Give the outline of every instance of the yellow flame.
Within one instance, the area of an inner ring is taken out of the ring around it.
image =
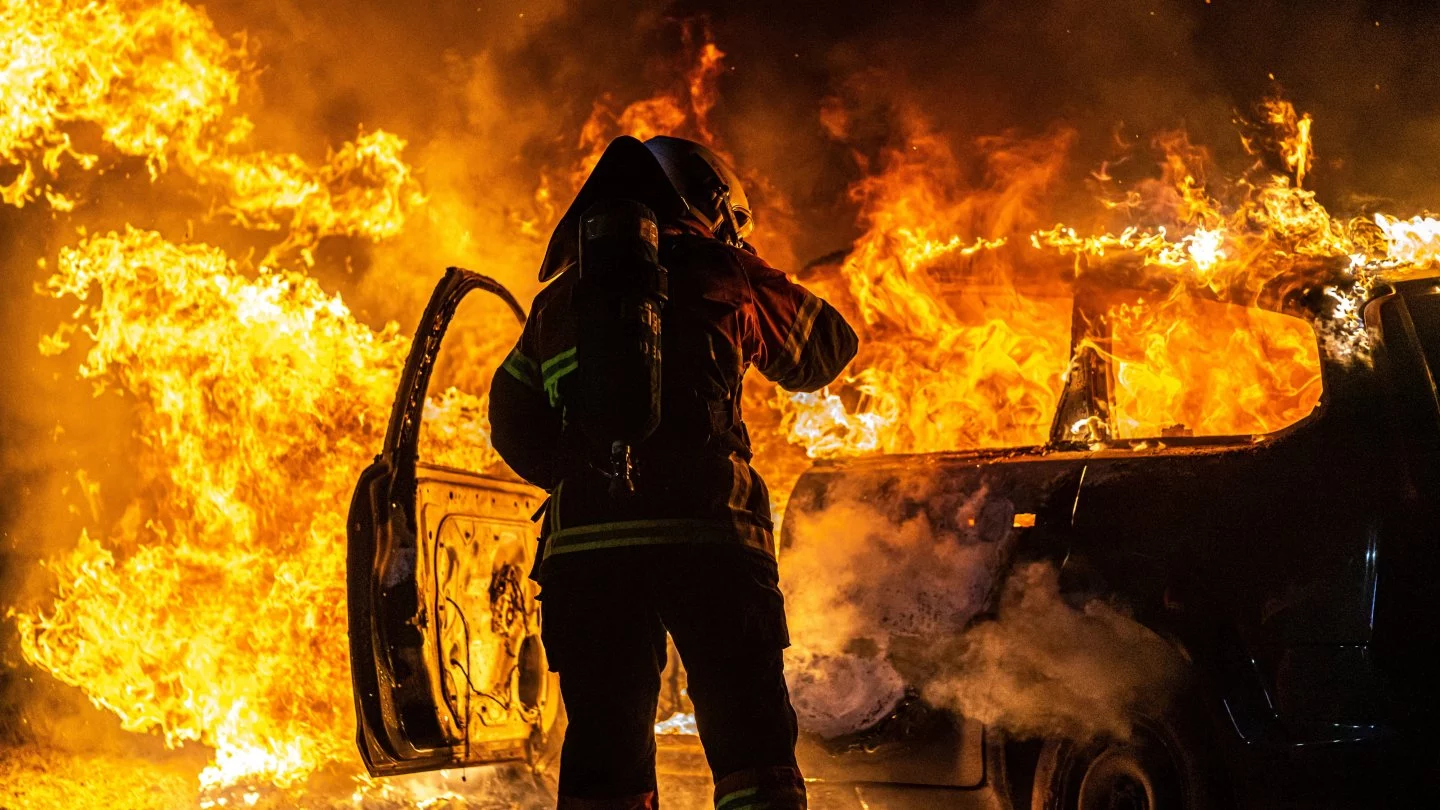
[[[258,153],[235,157],[221,157],[206,163],[202,169],[208,182],[228,187],[228,198],[221,210],[246,227],[264,230],[287,230],[287,240],[271,250],[270,257],[283,257],[288,248],[306,248],[325,236],[344,235],[379,241],[398,235],[403,228],[407,211],[425,201],[411,168],[400,156],[406,141],[392,134],[377,130],[331,151],[324,166],[312,168],[295,155]]]
[[[0,37],[0,83],[6,102],[0,109],[0,161],[15,165],[44,150],[69,149],[69,139],[61,127],[78,121],[98,124],[103,142],[121,154],[145,158],[154,172],[162,171],[176,154],[202,154],[234,131],[223,131],[225,108],[236,101],[239,93],[239,69],[245,59],[244,47],[222,39],[205,13],[178,0],[105,2],[77,5],[56,0],[7,0],[3,3],[4,35]],[[77,155],[82,168],[92,157]],[[227,123],[236,128],[244,125],[242,118]],[[52,158],[52,172],[60,162]]]
[[[377,447],[408,343],[392,325],[377,331],[357,322],[343,302],[300,272],[264,266],[248,271],[212,245],[174,243],[154,232],[129,229],[88,237],[61,251],[47,291],[84,302],[76,313],[86,345],[80,376],[129,400],[135,413],[139,493],[119,522],[102,533],[84,532],[73,551],[50,564],[59,582],[49,610],[17,615],[23,655],[119,716],[125,729],[160,733],[171,746],[194,740],[217,748],[201,783],[217,787],[245,780],[290,785],[327,762],[353,758],[343,609],[343,505],[355,474]],[[20,169],[2,193],[16,207],[40,199],[61,212],[85,201],[53,186],[69,173],[142,157],[152,179],[176,166],[220,198],[215,210],[248,228],[284,232],[270,258],[305,260],[319,238],[341,235],[377,240],[397,235],[422,196],[397,135],[375,130],[333,150],[318,168],[291,154],[246,151],[251,124],[235,110],[246,60],[243,43],[222,39],[202,10],[174,0],[75,3],[5,2],[0,44],[0,160]],[[434,456],[484,468],[496,460],[484,437],[483,398],[449,390],[432,405],[444,427],[427,437]],[[99,126],[101,155],[77,150],[66,127],[78,122]],[[79,337],[71,324],[41,342],[46,354],[62,353]]]
[[[0,159],[8,168],[0,196],[10,206],[44,203],[61,212],[90,202],[70,176],[141,159],[152,178],[176,169],[212,196],[214,212],[275,240],[256,268],[216,248],[130,227],[85,237],[61,251],[46,290],[80,303],[75,318],[41,342],[44,353],[85,352],[78,373],[102,395],[125,397],[136,424],[135,495],[119,521],[83,532],[73,550],[50,563],[58,584],[48,609],[17,614],[23,656],[116,714],[127,729],[215,747],[203,785],[294,785],[328,762],[354,760],[344,626],[343,510],[357,472],[378,448],[408,342],[393,325],[372,330],[303,270],[326,235],[382,241],[400,235],[425,196],[396,134],[365,130],[314,166],[294,154],[257,151],[248,144],[252,126],[237,110],[248,60],[243,41],[222,38],[203,10],[176,0],[113,0],[78,5],[52,0],[0,0]],[[1069,368],[1073,286],[1145,283],[1147,295],[1116,300],[1110,308],[1121,436],[1268,432],[1304,416],[1316,403],[1319,356],[1308,324],[1244,308],[1302,258],[1345,259],[1356,278],[1435,266],[1440,257],[1440,219],[1379,214],[1361,221],[1335,219],[1303,184],[1313,167],[1311,118],[1276,100],[1266,107],[1275,135],[1267,144],[1289,173],[1214,182],[1203,151],[1175,132],[1156,139],[1158,176],[1095,202],[1104,225],[1059,224],[1049,212],[1075,135],[1062,130],[1029,140],[991,138],[974,144],[979,173],[913,110],[904,117],[905,136],[852,188],[863,232],[848,257],[811,281],[863,331],[862,353],[847,377],[823,393],[786,396],[753,387],[746,404],[764,472],[780,497],[811,458],[1044,443]],[[549,218],[614,135],[707,134],[724,54],[709,39],[692,43],[696,64],[673,89],[624,106],[603,98],[580,135],[575,158],[538,181],[536,208]],[[426,405],[425,456],[451,466],[481,471],[494,465],[480,384],[439,391]],[[1331,288],[1338,314],[1323,334],[1325,351],[1350,356],[1364,335],[1357,311],[1364,283],[1353,293]],[[483,342],[462,346],[470,370],[492,368],[502,348]],[[97,526],[101,499],[92,481],[74,471]],[[516,233],[544,236],[550,222],[516,220]],[[71,127],[95,126],[99,141],[76,146]]]
[[[1404,220],[1377,213],[1373,220],[1383,233],[1386,243],[1385,261],[1418,269],[1433,267],[1440,263],[1440,218],[1417,216]]]
[[[399,157],[405,141],[383,130],[366,134],[330,153],[324,166],[312,167],[296,155],[244,151],[253,124],[235,111],[247,58],[243,43],[223,39],[203,11],[178,0],[116,0],[76,5],[58,0],[5,0],[0,54],[0,162],[22,166],[20,174],[0,190],[0,199],[15,207],[43,198],[58,210],[71,210],[77,201],[50,188],[72,162],[80,170],[92,169],[101,157],[76,150],[65,127],[82,122],[99,125],[102,142],[120,156],[144,158],[153,179],[173,165],[222,193],[221,210],[246,227],[289,231],[289,239],[270,253],[276,258],[289,248],[305,250],[320,238],[337,234],[381,240],[398,234],[409,209],[423,201],[409,166]],[[37,175],[32,164],[39,155],[45,174]]]
[[[1291,102],[1281,99],[1268,99],[1264,105],[1267,120],[1280,138],[1280,155],[1288,169],[1294,174],[1296,188],[1304,186],[1304,180],[1313,163],[1313,146],[1311,136],[1313,120],[1309,113],[1298,114]]]
[[[101,390],[120,390],[133,404],[141,445],[135,469],[150,478],[123,520],[102,538],[83,537],[74,551],[53,565],[61,583],[49,612],[18,617],[23,654],[120,716],[126,729],[162,733],[170,744],[196,739],[218,750],[205,782],[226,783],[254,775],[284,785],[326,762],[348,755],[343,572],[344,518],[336,499],[378,445],[407,341],[392,327],[378,333],[356,322],[341,300],[301,274],[264,268],[248,279],[218,250],[203,245],[175,246],[153,232],[129,230],[92,237],[62,252],[48,290],[85,301],[83,319],[92,342],[80,371]]]

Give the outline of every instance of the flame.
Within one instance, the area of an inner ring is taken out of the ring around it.
[[[814,457],[871,452],[923,452],[928,450],[1043,443],[1062,383],[1069,352],[1069,302],[1060,298],[1022,295],[1016,287],[1017,278],[998,252],[1032,220],[1041,193],[1055,181],[1072,136],[1065,131],[1029,144],[986,143],[986,185],[968,189],[961,179],[964,170],[943,139],[915,120],[905,147],[885,154],[886,169],[861,181],[851,193],[861,204],[865,230],[827,288],[834,300],[857,313],[863,344],[849,383],[859,395],[859,410],[848,412],[834,394],[798,395],[782,401],[790,437]]]
[[[1303,186],[1305,177],[1312,167],[1314,155],[1311,134],[1313,119],[1309,113],[1298,114],[1291,102],[1279,98],[1266,100],[1262,105],[1267,122],[1280,139],[1280,155],[1289,171],[1294,175],[1296,188]]]
[[[100,395],[124,396],[134,413],[137,453],[130,463],[144,480],[121,520],[103,531],[83,531],[73,550],[48,564],[57,579],[49,609],[15,614],[24,657],[118,716],[125,730],[160,734],[170,746],[196,741],[216,750],[199,783],[210,796],[240,786],[295,787],[327,763],[355,761],[344,613],[344,510],[355,476],[379,446],[409,342],[392,322],[378,331],[358,321],[342,299],[305,274],[320,238],[339,235],[379,242],[401,234],[411,211],[427,202],[398,135],[365,131],[315,166],[293,154],[246,150],[250,122],[234,111],[245,51],[220,38],[202,11],[180,3],[119,2],[67,17],[59,3],[28,5],[1,41],[33,59],[29,69],[13,60],[0,91],[19,99],[22,81],[37,112],[21,120],[15,106],[5,108],[3,156],[22,170],[3,192],[12,206],[43,199],[61,209],[62,154],[87,171],[131,156],[144,158],[152,181],[175,167],[217,198],[212,212],[250,231],[278,236],[253,269],[212,244],[173,242],[158,232],[131,228],[87,236],[60,252],[44,292],[78,302],[74,318],[41,341],[44,354],[84,351],[78,374]],[[485,471],[499,462],[488,440],[485,379],[515,335],[452,333],[436,377],[457,383],[427,399],[421,450],[428,462]],[[577,182],[611,136],[703,130],[723,54],[708,41],[698,45],[700,66],[674,93],[633,103],[615,115],[601,108],[582,134]],[[83,121],[105,124],[105,154],[76,153],[61,126]],[[26,155],[44,153],[41,176]]]
[[[715,139],[710,127],[709,115],[718,101],[718,79],[723,69],[724,52],[715,45],[708,30],[688,21],[681,29],[685,62],[693,64],[680,83],[669,89],[631,103],[616,111],[613,97],[606,95],[594,103],[591,114],[580,130],[578,145],[583,155],[569,174],[569,185],[577,191],[612,140],[621,135],[629,135],[643,141],[656,136],[682,136],[713,144]],[[541,184],[548,199],[549,181]]]
[[[1176,435],[1218,436],[1268,433],[1300,420],[1317,406],[1321,389],[1317,343],[1308,323],[1290,316],[1228,304],[1187,298],[1174,301],[1139,300],[1110,309],[1115,339],[1111,350],[1116,366],[1117,385],[1114,407],[1118,430],[1116,438],[1149,438]]]
[[[85,343],[79,374],[101,395],[123,396],[134,412],[137,493],[119,521],[100,532],[83,531],[74,550],[49,564],[58,581],[49,610],[17,614],[23,656],[117,715],[126,730],[159,733],[170,746],[193,740],[215,748],[214,760],[199,777],[206,789],[246,783],[292,786],[326,763],[353,760],[344,606],[343,509],[356,474],[378,447],[408,343],[393,323],[377,331],[359,322],[340,298],[300,271],[319,239],[338,235],[378,241],[400,234],[409,212],[425,201],[397,136],[377,129],[331,151],[317,167],[292,154],[248,150],[249,120],[234,111],[247,64],[243,44],[222,39],[202,10],[177,1],[131,2],[108,3],[6,2],[0,67],[0,158],[20,171],[4,189],[4,202],[18,207],[41,199],[62,212],[86,200],[59,190],[69,175],[142,157],[152,181],[176,167],[216,198],[215,213],[251,231],[282,233],[261,265],[251,269],[210,244],[172,242],[157,232],[130,228],[87,236],[61,251],[44,291],[80,302],[74,320],[43,340],[42,352],[55,355]],[[440,427],[425,436],[431,458],[484,470],[496,462],[483,421],[483,396],[451,389],[426,405]],[[95,154],[77,149],[67,127],[78,122],[101,127]]]
[[[1381,213],[1375,215],[1374,222],[1383,234],[1386,243],[1383,263],[1390,266],[1407,267],[1419,270],[1433,267],[1440,263],[1440,218],[1416,216],[1404,221]],[[1362,261],[1371,260],[1367,257],[1362,257]]]
[[[206,182],[225,187],[228,196],[220,210],[245,228],[288,231],[286,240],[270,250],[269,258],[283,257],[289,249],[300,249],[310,264],[309,247],[325,236],[350,236],[379,242],[401,233],[407,212],[425,201],[410,166],[400,157],[406,141],[391,133],[376,130],[329,152],[325,165],[314,169],[294,154],[255,153],[238,157],[221,156],[203,165]]]
[[[84,354],[77,373],[100,396],[122,398],[134,418],[133,489],[120,519],[102,524],[99,487],[85,469],[70,470],[96,518],[70,551],[48,564],[57,582],[48,608],[15,613],[24,657],[119,717],[125,729],[215,748],[201,784],[209,790],[297,785],[328,763],[354,761],[344,614],[343,510],[357,473],[379,446],[408,341],[394,324],[372,329],[308,273],[321,238],[390,241],[407,234],[417,210],[435,210],[396,133],[365,129],[317,162],[251,146],[252,123],[238,111],[251,68],[244,40],[223,38],[201,8],[176,0],[0,0],[0,156],[4,204],[72,211],[94,203],[87,179],[126,163],[193,184],[209,215],[236,225],[264,249],[253,265],[212,244],[132,226],[81,235],[60,251],[43,292],[74,305],[73,318],[40,342],[46,355]],[[877,157],[856,154],[864,175],[852,188],[861,234],[846,257],[806,278],[862,331],[862,352],[845,379],[819,394],[785,395],[763,384],[747,386],[747,414],[764,474],[780,499],[812,458],[1044,444],[1070,369],[1075,289],[1090,285],[1113,294],[1098,314],[1112,326],[1111,340],[1086,344],[1114,358],[1116,438],[1266,433],[1297,421],[1317,404],[1321,352],[1355,363],[1367,359],[1357,307],[1373,279],[1434,268],[1440,261],[1440,221],[1430,216],[1335,218],[1305,185],[1314,167],[1311,117],[1273,99],[1243,138],[1259,162],[1240,178],[1220,179],[1205,151],[1177,132],[1153,138],[1154,172],[1122,184],[1116,161],[1092,173],[1093,209],[1056,217],[1076,135],[1062,128],[1034,138],[991,137],[958,146],[931,128],[919,110],[903,110],[899,140]],[[536,217],[512,216],[513,232],[538,242],[612,136],[680,134],[711,140],[724,54],[702,29],[684,29],[689,69],[660,94],[626,104],[600,99],[568,158],[536,178]],[[459,358],[437,376],[455,384],[427,401],[422,449],[431,461],[481,471],[498,463],[488,441],[484,383],[512,335],[458,341]],[[1276,288],[1314,283],[1333,300],[1333,314],[1319,325],[1251,307]],[[823,110],[826,129],[844,139],[844,110]],[[1340,267],[1339,281],[1313,268]],[[1083,418],[1070,431],[1090,435]]]
[[[1121,194],[1109,193],[1114,180],[1105,166],[1091,176],[1104,186],[1096,201],[1110,227],[1088,232],[1072,226],[1030,227],[1046,206],[1069,139],[1064,133],[1020,143],[989,140],[978,145],[991,183],[966,189],[950,148],[913,123],[901,147],[883,156],[884,170],[863,179],[853,189],[867,228],[833,280],[863,329],[861,356],[839,390],[779,399],[789,438],[815,458],[882,452],[920,452],[1044,443],[1070,358],[1070,301],[1076,283],[1145,294],[1107,309],[1114,344],[1090,347],[1113,356],[1117,370],[1113,399],[1119,438],[1262,434],[1296,422],[1315,408],[1320,392],[1316,328],[1325,351],[1346,361],[1366,362],[1369,351],[1357,308],[1374,278],[1432,267],[1440,255],[1440,222],[1427,216],[1336,219],[1301,185],[1313,165],[1310,116],[1276,98],[1261,105],[1268,135],[1244,138],[1251,152],[1272,151],[1289,173],[1256,172],[1211,188],[1207,153],[1178,132],[1155,137],[1157,174]],[[1330,320],[1313,325],[1301,319],[1247,307],[1310,281],[1335,300]],[[1071,426],[1072,436],[1090,436],[1090,419]],[[1348,265],[1338,280],[1329,270]]]
[[[6,165],[23,165],[28,179],[7,193],[6,201],[17,206],[36,198],[44,183],[32,170],[38,156],[51,177],[57,177],[66,156],[81,169],[93,168],[98,156],[77,151],[63,125],[81,121],[98,125],[103,143],[123,155],[145,158],[153,174],[164,170],[176,155],[201,155],[220,143],[242,138],[248,122],[224,117],[225,109],[237,100],[240,88],[239,70],[246,60],[244,48],[221,37],[203,11],[179,1],[90,3],[80,6],[55,0],[5,0],[4,33],[0,40],[0,83],[6,102],[0,110],[0,158]]]
[[[351,759],[343,552],[345,494],[381,439],[408,343],[393,324],[378,332],[357,322],[343,302],[300,273],[261,267],[252,279],[213,246],[169,244],[159,233],[132,230],[95,236],[62,251],[47,291],[84,302],[79,313],[91,344],[79,372],[101,393],[120,393],[133,403],[141,446],[134,466],[151,476],[117,527],[101,539],[83,534],[75,550],[52,565],[60,582],[48,613],[18,615],[23,654],[119,716],[127,730],[160,733],[172,745],[192,740],[216,747],[215,761],[201,776],[202,786],[220,787],[246,780],[288,786],[331,761]],[[482,398],[451,388],[427,403],[427,416],[439,426],[425,432],[427,457],[444,464],[484,470],[498,461],[488,442]],[[71,339],[59,333],[46,342],[47,352],[64,351]]]
[[[0,90],[7,102],[0,110],[0,162],[22,167],[19,174],[0,191],[5,203],[19,207],[42,198],[58,211],[71,210],[78,200],[53,188],[72,169],[93,170],[102,157],[76,149],[67,127],[80,122],[99,126],[101,142],[119,156],[142,157],[153,180],[174,165],[220,195],[220,212],[246,228],[289,231],[288,239],[270,252],[276,258],[289,249],[306,250],[323,236],[344,235],[379,240],[399,234],[409,210],[424,201],[410,168],[400,157],[405,140],[383,130],[365,134],[329,153],[325,166],[313,167],[297,155],[244,150],[254,124],[234,111],[249,61],[243,43],[223,39],[203,11],[178,0],[120,0],[75,7],[59,0],[5,0],[5,30],[0,37]]]
[[[18,616],[23,654],[118,715],[128,730],[162,733],[170,745],[194,739],[217,748],[216,761],[201,778],[205,784],[227,784],[254,775],[284,786],[326,762],[348,755],[344,604],[341,495],[379,442],[407,342],[391,327],[378,333],[356,322],[341,300],[298,272],[262,269],[249,279],[221,251],[204,245],[173,245],[154,232],[131,230],[94,236],[62,251],[47,290],[82,301],[81,318],[91,343],[79,372],[102,393],[118,392],[132,402],[137,422],[136,472],[148,477],[122,521],[102,537],[82,536],[75,550],[53,564],[59,582],[53,607],[44,614]]]

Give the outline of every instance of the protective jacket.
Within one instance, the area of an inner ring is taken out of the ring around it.
[[[636,493],[624,499],[611,498],[604,463],[566,419],[567,405],[573,405],[576,358],[575,272],[568,270],[538,294],[519,341],[497,371],[491,389],[490,414],[494,447],[515,472],[551,493],[543,533],[543,560],[595,549],[675,543],[737,544],[773,558],[774,546],[768,489],[750,464],[750,444],[740,413],[742,378],[750,365],[788,391],[814,391],[831,382],[856,353],[857,336],[834,308],[750,252],[718,241],[696,227],[665,227],[660,235],[660,260],[669,276],[669,300],[663,311],[661,413],[660,427],[635,450]]]

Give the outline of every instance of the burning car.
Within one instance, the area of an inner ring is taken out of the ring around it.
[[[980,654],[1009,623],[1007,599],[1055,593],[1063,609],[1190,657],[1207,731],[1234,775],[1259,762],[1266,791],[1296,757],[1380,750],[1393,730],[1424,729],[1435,613],[1423,599],[1433,571],[1433,322],[1425,280],[1360,289],[1311,277],[1292,297],[1215,294],[1269,255],[1334,258],[1336,274],[1385,266],[1435,276],[1440,258],[1424,112],[1432,31],[1404,12],[1342,15],[1236,9],[1084,4],[897,15],[760,15],[755,22],[609,14],[598,28],[579,5],[476,28],[474,8],[294,4],[300,17],[228,3],[27,1],[7,4],[3,195],[12,370],[0,400],[8,499],[0,561],[6,581],[5,706],[0,804],[31,806],[47,784],[66,808],[107,766],[84,756],[71,771],[39,746],[51,709],[28,688],[66,690],[81,702],[85,731],[123,730],[125,790],[87,793],[90,802],[306,805],[338,788],[348,804],[433,804],[444,780],[353,781],[352,662],[365,754],[377,774],[494,760],[545,764],[562,718],[539,643],[529,564],[537,492],[492,470],[480,383],[426,379],[416,358],[393,400],[412,342],[400,332],[433,279],[406,269],[442,255],[485,261],[505,280],[529,279],[553,211],[613,136],[646,133],[709,138],[748,157],[775,187],[776,230],[757,241],[776,262],[853,238],[851,254],[826,290],[866,332],[854,381],[806,401],[747,384],[746,412],[774,495],[789,497],[784,568],[797,654],[795,694],[818,725],[804,752],[809,773],[875,806],[883,786],[922,805],[1009,800],[1022,807],[1061,772],[1083,780],[1125,728],[1042,728],[1013,712],[1048,702],[964,689],[1010,671]],[[1215,298],[1177,322],[1133,329],[1135,279],[1085,286],[1090,262],[1127,252],[1177,283],[1147,300],[1209,292]],[[1147,369],[1135,338],[1164,333],[1171,367],[1258,365],[1277,384],[1249,390]],[[1315,151],[1308,112],[1216,77],[1258,77],[1274,61],[1301,91],[1298,102],[1338,118],[1334,145]],[[1034,621],[1002,653],[1112,652]],[[151,792],[159,746],[198,757],[171,800]],[[557,45],[608,52],[621,71],[550,72]],[[446,343],[471,369],[492,369],[510,343],[492,325],[488,341]],[[1281,341],[1232,341],[1235,309],[1289,323]],[[1056,282],[975,299],[976,284],[1025,285],[1046,256],[1077,265]],[[354,503],[349,580],[352,637],[345,633],[346,560],[339,539],[356,475],[383,446]],[[925,622],[906,622],[855,599],[883,585],[895,615],[927,599]],[[455,450],[442,462],[415,449],[422,422]],[[427,314],[418,358],[435,351],[449,309]],[[958,268],[971,300],[956,304],[938,278]],[[694,738],[674,733],[661,746],[683,765]],[[685,728],[678,672],[665,708]],[[451,304],[471,282],[455,275],[441,297]],[[1214,139],[1236,117],[1240,144]],[[1114,697],[1115,681],[1072,690]],[[1019,687],[1060,682],[1044,669]]]
[[[956,757],[1016,807],[1208,807],[1293,799],[1321,769],[1349,786],[1364,784],[1362,764],[1378,759],[1393,782],[1369,783],[1360,796],[1383,803],[1414,789],[1415,774],[1433,773],[1434,755],[1390,746],[1419,733],[1433,699],[1434,624],[1424,595],[1440,561],[1430,537],[1437,502],[1436,453],[1440,439],[1433,370],[1440,359],[1440,288],[1429,278],[1356,290],[1360,359],[1322,344],[1346,298],[1313,284],[1260,302],[1314,325],[1322,393],[1315,408],[1287,427],[1263,435],[1195,436],[1185,425],[1162,426],[1158,434],[1129,433],[1116,404],[1109,301],[1120,293],[1076,294],[1071,371],[1045,446],[980,452],[884,456],[818,464],[794,488],[786,530],[789,539],[807,533],[807,515],[823,515],[837,498],[869,500],[894,526],[918,518],[943,542],[969,543],[1000,581],[1026,561],[1045,560],[1059,570],[1059,591],[1077,603],[1100,598],[1125,605],[1128,616],[1174,652],[1172,682],[1164,699],[1142,708],[1130,704],[1127,733],[1006,745],[1000,735],[975,735]],[[914,748],[884,734],[883,724],[850,744],[887,753],[914,784],[940,782],[918,766]],[[969,618],[969,628],[992,620],[994,587]],[[1122,655],[1109,662],[1113,670],[1148,664]],[[1144,683],[1147,674],[1113,671],[1124,684]],[[905,704],[887,722],[905,720]]]
[[[984,451],[887,455],[816,463],[793,488],[781,548],[803,547],[807,535],[830,530],[815,521],[840,503],[860,503],[891,526],[920,521],[932,542],[972,548],[974,598],[949,637],[910,638],[925,647],[942,646],[994,621],[1007,581],[1036,561],[1053,565],[1064,598],[1123,606],[1127,620],[1172,656],[1164,702],[1127,705],[1125,733],[1014,733],[1002,717],[986,722],[933,704],[932,693],[908,683],[861,728],[808,736],[800,748],[806,774],[857,802],[1041,808],[1226,806],[1236,785],[1261,786],[1271,800],[1285,780],[1318,765],[1346,767],[1419,731],[1433,698],[1435,628],[1425,594],[1440,565],[1430,532],[1440,500],[1440,414],[1434,381],[1440,358],[1440,287],[1433,278],[1359,283],[1345,267],[1298,262],[1243,308],[1245,317],[1279,318],[1310,336],[1318,377],[1294,423],[1266,433],[1208,437],[1183,424],[1157,426],[1130,418],[1116,392],[1115,307],[1145,290],[1078,282],[1071,303],[1070,368],[1044,445]],[[482,277],[452,268],[438,287],[421,323],[397,396],[383,452],[359,480],[349,520],[350,639],[361,752],[372,774],[389,774],[508,760],[551,766],[562,713],[540,644],[535,587],[527,579],[537,532],[529,519],[543,494],[519,482],[417,462],[417,435],[431,369],[455,306],[473,289],[509,294]],[[661,754],[694,748],[694,737],[666,735]],[[851,655],[877,655],[839,638]]]

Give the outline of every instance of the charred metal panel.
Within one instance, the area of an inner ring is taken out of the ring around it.
[[[1188,601],[1224,611],[1247,643],[1290,645],[1304,643],[1363,644],[1369,640],[1373,576],[1367,570],[1381,518],[1363,505],[1367,484],[1339,477],[1312,442],[1294,441],[1234,449],[1194,449],[1184,453],[1136,458],[1112,451],[1093,454],[1077,511],[1071,551],[1104,578],[1106,587],[1140,605],[1159,605],[1169,590],[1171,603]]]
[[[462,297],[476,288],[496,293],[523,321],[523,311],[503,287],[483,276],[451,267],[437,287],[423,315],[398,389],[382,453],[361,475],[352,501],[348,524],[347,586],[358,745],[369,772],[384,775],[528,758],[554,722],[559,706],[544,664],[535,591],[527,576],[535,550],[536,530],[528,521],[544,494],[520,482],[416,464],[418,436],[429,377],[447,327]]]
[[[366,472],[352,508],[349,568],[352,657],[362,757],[373,774],[382,775],[527,758],[537,730],[549,727],[559,706],[539,642],[539,612],[534,585],[526,576],[533,558],[536,531],[528,519],[540,501],[540,493],[528,485],[435,468],[416,469],[418,532],[412,535],[391,504],[376,505],[366,493],[388,488],[388,477],[379,465]]]
[[[1392,431],[1391,442],[1382,449],[1391,465],[1402,472],[1402,483],[1391,496],[1395,520],[1388,524],[1379,550],[1378,581],[1373,658],[1388,678],[1399,702],[1415,716],[1426,710],[1436,712],[1440,697],[1434,685],[1440,681],[1440,623],[1437,619],[1435,582],[1440,578],[1440,540],[1435,527],[1440,524],[1440,404],[1435,383],[1440,377],[1440,286],[1433,278],[1395,285],[1396,290],[1367,311],[1374,329],[1384,334],[1383,351],[1377,357],[1377,375],[1384,381],[1385,407],[1379,412],[1387,418]]]
[[[1394,708],[1387,703],[1384,686],[1366,646],[1306,645],[1286,648],[1273,647],[1261,649],[1259,662],[1272,686],[1276,712],[1288,722],[1320,722],[1338,725],[1367,725],[1386,717]]]
[[[434,704],[441,708],[439,723],[448,740],[473,752],[486,750],[490,759],[523,759],[531,726],[539,721],[538,699],[543,696],[520,694],[525,667],[537,667],[543,659],[525,661],[525,642],[539,637],[538,587],[528,578],[539,531],[530,519],[544,494],[530,486],[421,466],[417,476],[417,499],[422,548],[416,573],[421,599],[419,615],[426,663],[424,670]]]

